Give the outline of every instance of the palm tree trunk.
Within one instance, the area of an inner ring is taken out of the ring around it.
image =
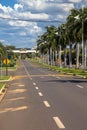
[[[50,47],[50,64],[52,67],[52,47]]]
[[[76,46],[76,68],[79,68],[79,43],[77,43]]]
[[[83,41],[82,46],[82,69],[84,72],[85,66],[85,41]]]
[[[61,55],[61,45],[59,45],[59,55],[60,67],[62,67]]]
[[[67,64],[66,53],[66,46],[64,49],[64,65],[66,68]]]
[[[85,55],[84,59],[86,60],[84,60],[85,64],[84,62],[85,66],[85,70],[86,69],[86,65],[87,57],[87,52],[86,54],[87,50],[87,47],[86,42],[85,40],[85,46],[84,48],[85,50],[84,49],[85,53],[84,57]]]
[[[69,68],[72,68],[72,43],[70,43],[69,48]]]

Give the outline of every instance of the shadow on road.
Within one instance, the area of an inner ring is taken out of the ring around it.
[[[58,82],[65,83],[69,82],[74,83],[86,83],[87,81],[87,79],[55,79],[57,80],[53,79],[55,80],[47,80],[43,82]]]

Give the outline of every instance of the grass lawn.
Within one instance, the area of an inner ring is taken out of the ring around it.
[[[8,70],[15,70],[17,68],[15,67],[7,67]],[[6,67],[2,67],[2,70],[6,70]],[[1,67],[0,69],[1,71]]]
[[[87,77],[87,70],[84,70],[84,71],[80,69],[71,68],[67,68],[56,66],[52,66],[45,64],[41,63],[40,64],[38,60],[34,59],[30,60],[32,59],[29,59],[30,61],[40,65],[47,68],[54,70],[59,72],[68,74],[79,75],[85,77]]]
[[[2,83],[0,83],[0,90],[2,88],[4,84]]]
[[[11,77],[9,76],[2,76],[1,78],[0,76],[0,80],[7,80]]]

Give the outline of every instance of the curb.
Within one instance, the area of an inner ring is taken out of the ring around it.
[[[11,81],[12,77],[11,75],[10,78],[7,80],[0,80],[0,82],[4,82],[2,83],[6,82]]]
[[[0,90],[0,94],[2,94],[2,93],[5,88],[6,84],[4,84],[2,88]]]
[[[6,87],[5,89],[6,85],[7,84],[3,85],[2,89],[0,91],[0,103],[2,101],[7,91],[7,89]]]
[[[11,75],[10,78],[7,80],[1,80],[0,82],[5,84],[3,86],[0,90],[0,103],[2,101],[7,91],[6,83],[3,82],[11,81],[12,77]]]

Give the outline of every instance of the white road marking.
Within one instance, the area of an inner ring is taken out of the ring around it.
[[[43,95],[40,91],[39,94],[38,92],[39,96],[43,96]]]
[[[62,79],[60,77],[56,77],[58,79]]]
[[[24,66],[25,71],[29,78],[30,76],[30,75],[23,62],[22,63],[23,67]]]
[[[37,84],[33,82],[34,87],[35,85]]]
[[[35,86],[36,90],[40,89],[37,87],[36,87]]]
[[[32,78],[29,79],[32,80]]]
[[[49,103],[47,102],[49,101],[43,101],[44,105],[47,107],[51,107]]]
[[[61,129],[65,129],[65,127],[61,121],[58,117],[53,117],[53,119],[58,127]]]
[[[85,88],[82,86],[77,84],[76,86],[80,88]]]

